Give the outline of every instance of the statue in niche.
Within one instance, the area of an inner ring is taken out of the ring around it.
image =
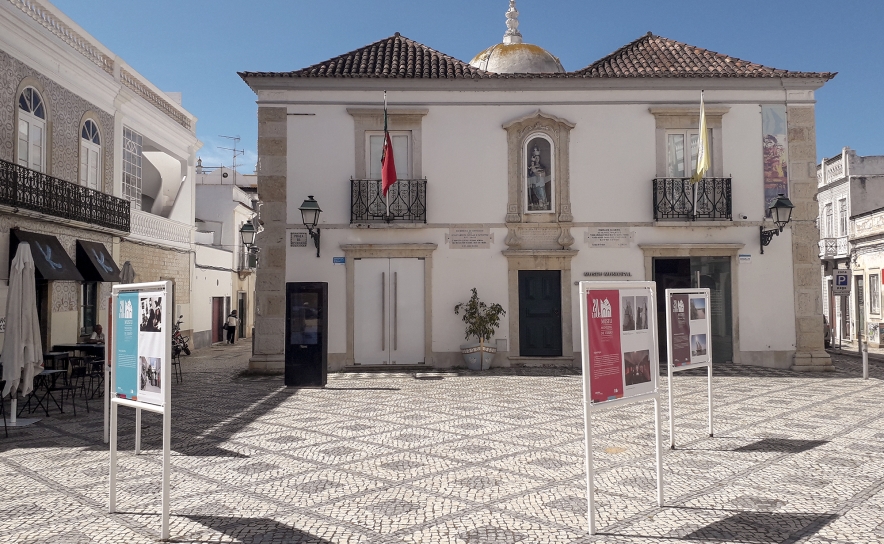
[[[551,146],[548,140],[540,137],[535,137],[529,141],[526,147],[527,154],[526,177],[526,206],[528,212],[552,212],[552,193]]]

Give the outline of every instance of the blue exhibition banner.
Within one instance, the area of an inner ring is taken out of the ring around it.
[[[113,359],[116,388],[115,392],[118,397],[137,400],[138,380],[137,364],[138,350],[138,331],[137,322],[139,295],[136,291],[127,293],[120,293],[117,298],[117,304],[114,327],[116,355]]]

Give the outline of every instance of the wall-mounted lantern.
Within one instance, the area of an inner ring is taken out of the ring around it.
[[[760,227],[761,249],[761,254],[764,254],[764,247],[770,244],[774,236],[778,236],[783,230],[786,224],[790,222],[792,211],[794,206],[788,198],[784,194],[780,193],[776,198],[772,199],[768,207],[771,212],[772,218],[777,227],[776,229],[765,230],[763,226]]]
[[[313,195],[309,195],[307,200],[303,202],[299,209],[302,216],[302,221],[314,242],[317,252],[317,257],[320,257],[320,230],[317,226],[321,210]]]

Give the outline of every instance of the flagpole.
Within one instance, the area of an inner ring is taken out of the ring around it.
[[[697,213],[697,188],[695,185],[699,182],[699,178],[695,183],[692,179],[691,187],[692,189],[693,203],[692,207],[694,219],[696,219]],[[697,168],[699,173],[700,164],[699,163],[699,158],[701,151],[700,146],[704,145],[704,139],[706,135],[698,132],[698,159]],[[703,96],[704,90],[701,90],[701,110],[700,114],[701,118],[700,125],[700,130],[703,130],[704,126],[702,119],[704,115],[704,105]]]
[[[384,134],[383,147],[386,147],[387,137],[388,132],[387,119],[387,94],[385,89],[384,92]],[[388,218],[390,212],[389,211],[389,196],[388,191],[384,191],[385,205],[385,214]],[[383,152],[382,154],[382,168],[383,166]],[[383,187],[383,181],[382,184]]]

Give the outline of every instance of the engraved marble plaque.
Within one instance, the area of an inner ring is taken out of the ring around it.
[[[489,248],[493,238],[489,228],[451,227],[446,237],[451,249],[464,249]]]
[[[586,231],[585,240],[586,244],[591,248],[624,248],[629,247],[633,237],[633,232],[631,228],[625,227],[588,227]]]

